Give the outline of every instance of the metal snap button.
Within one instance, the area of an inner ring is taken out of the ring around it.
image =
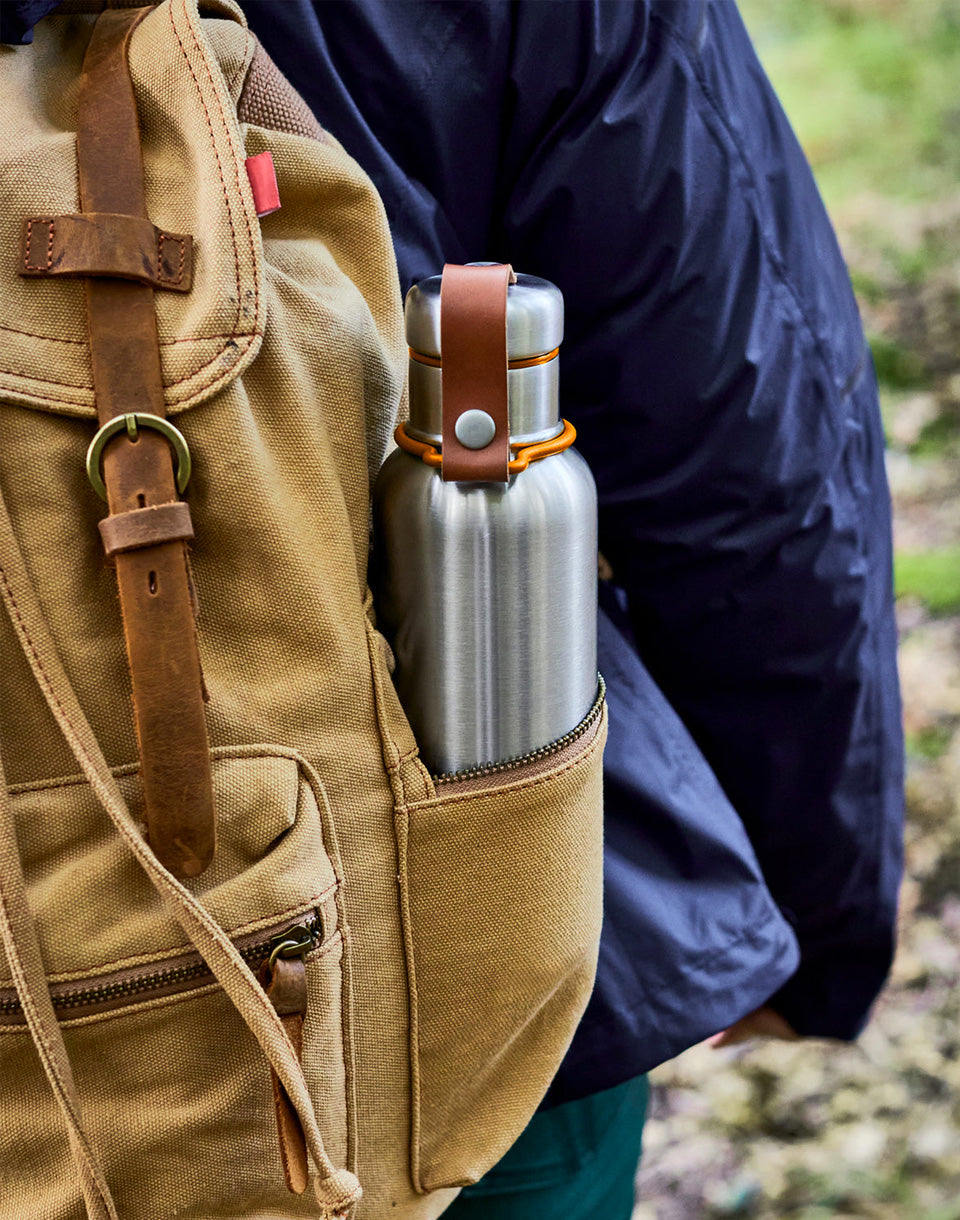
[[[496,433],[496,424],[494,420],[487,412],[477,409],[472,409],[461,414],[455,423],[454,430],[455,436],[462,446],[471,450],[478,450],[484,448],[491,443]]]

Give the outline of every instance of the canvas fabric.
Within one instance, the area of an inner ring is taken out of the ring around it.
[[[95,17],[76,4],[37,25],[33,46],[1,49],[0,100],[6,134],[0,152],[0,494],[0,751],[3,768],[0,868],[5,953],[0,958],[0,1220],[194,1220],[353,1216],[370,1220],[434,1217],[505,1152],[532,1114],[569,1042],[592,985],[600,927],[602,719],[547,763],[478,782],[437,785],[424,767],[390,679],[390,650],[377,630],[366,578],[370,486],[403,405],[405,354],[395,266],[382,207],[368,179],[316,122],[263,53],[230,0],[197,11],[194,0],[166,0],[137,26],[130,49],[152,223],[194,237],[194,284],[190,293],[155,293],[167,413],[188,440],[195,470],[187,495],[196,532],[191,555],[219,831],[215,862],[200,878],[176,883],[145,847],[130,687],[113,572],[103,557],[96,524],[104,511],[83,470],[96,421],[82,282],[17,277],[20,219],[79,211],[75,141],[78,76]],[[308,999],[302,1070],[238,946],[312,912],[323,931],[307,960]],[[268,1065],[272,1063],[301,1115],[312,1160],[312,1187],[297,1197],[283,1183]],[[267,149],[275,161],[283,209],[258,221],[243,160]],[[151,997],[135,981],[179,965],[198,949],[214,974],[191,990]],[[117,1004],[90,1014],[61,1000],[109,979]],[[26,993],[36,1004],[27,1025],[8,1016]]]

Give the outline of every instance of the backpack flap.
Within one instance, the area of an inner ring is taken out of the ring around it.
[[[145,277],[153,276],[163,392],[167,415],[174,415],[201,402],[236,378],[257,353],[265,324],[262,243],[233,106],[221,75],[210,70],[211,52],[195,7],[181,1],[151,11],[131,36],[129,58],[140,126],[147,221],[136,234],[124,232],[124,248],[142,251]],[[0,156],[5,195],[26,205],[21,216],[5,209],[0,217],[0,248],[18,263],[19,276],[6,279],[0,303],[0,327],[5,355],[0,370],[0,390],[8,400],[45,411],[94,418],[94,386],[82,278],[97,257],[111,231],[107,225],[86,226],[90,250],[81,246],[76,217],[81,211],[76,142],[78,100],[83,59],[96,17],[79,14],[38,24],[32,46],[6,50],[0,93],[7,133]],[[240,9],[221,0],[218,13],[244,25]]]

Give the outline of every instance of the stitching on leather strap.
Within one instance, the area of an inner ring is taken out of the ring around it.
[[[21,234],[22,259],[18,274],[31,277],[104,277],[128,279],[154,287],[186,292],[192,288],[192,240],[190,236],[162,232],[144,216],[102,211],[90,211],[51,217],[30,217],[23,222]],[[46,263],[30,261],[35,247],[34,229],[46,225],[48,230]],[[177,244],[179,253],[165,259],[164,242]]]
[[[157,277],[160,282],[181,284],[184,277],[184,270],[186,241],[184,237],[159,232],[158,239]],[[164,242],[173,242],[179,246],[179,264],[177,276],[164,273],[164,259],[163,250]]]
[[[54,220],[37,217],[27,220],[23,265],[25,270],[34,271],[41,271],[51,268],[52,258],[54,234]],[[39,225],[46,224],[48,229],[48,235],[46,255],[46,262],[41,264],[30,263],[33,228],[34,224]]]

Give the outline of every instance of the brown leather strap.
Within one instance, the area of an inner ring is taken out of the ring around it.
[[[194,533],[189,508],[184,501],[152,506],[106,517],[98,523],[107,556],[112,556],[119,553],[156,546],[162,543],[193,539]]]
[[[298,1058],[302,1060],[303,1040],[303,1026],[307,1008],[307,989],[305,964],[302,958],[278,958],[271,964],[268,960],[261,964],[258,977],[277,1013]],[[300,1120],[284,1087],[275,1071],[271,1072],[279,1145],[287,1189],[298,1195],[303,1193],[308,1183],[309,1172],[306,1141]]]
[[[442,474],[443,480],[508,482],[509,436],[507,369],[506,305],[508,284],[516,279],[509,264],[486,266],[445,265],[441,287],[442,429]],[[457,438],[458,422],[467,411],[484,411],[496,425],[493,438],[481,448],[468,448]]]
[[[198,654],[185,543],[165,540],[157,545],[117,552],[115,559],[139,743],[148,839],[159,860],[176,876],[197,876],[214,854],[215,832],[209,749],[204,710],[204,691]],[[77,142],[82,212],[147,217],[137,113],[127,58],[130,35],[150,9],[105,11],[98,17],[85,57],[80,85]],[[153,288],[123,279],[86,279],[89,332],[95,393],[100,424],[132,411],[165,415]],[[158,432],[142,430],[133,441],[125,431],[109,442],[103,454],[103,475],[112,517],[178,501],[170,447]]]
[[[165,233],[144,217],[120,214],[91,212],[50,217],[29,217],[22,222],[19,274],[26,277],[108,277],[134,280],[157,289],[188,292],[192,283],[192,238],[188,235]]]

